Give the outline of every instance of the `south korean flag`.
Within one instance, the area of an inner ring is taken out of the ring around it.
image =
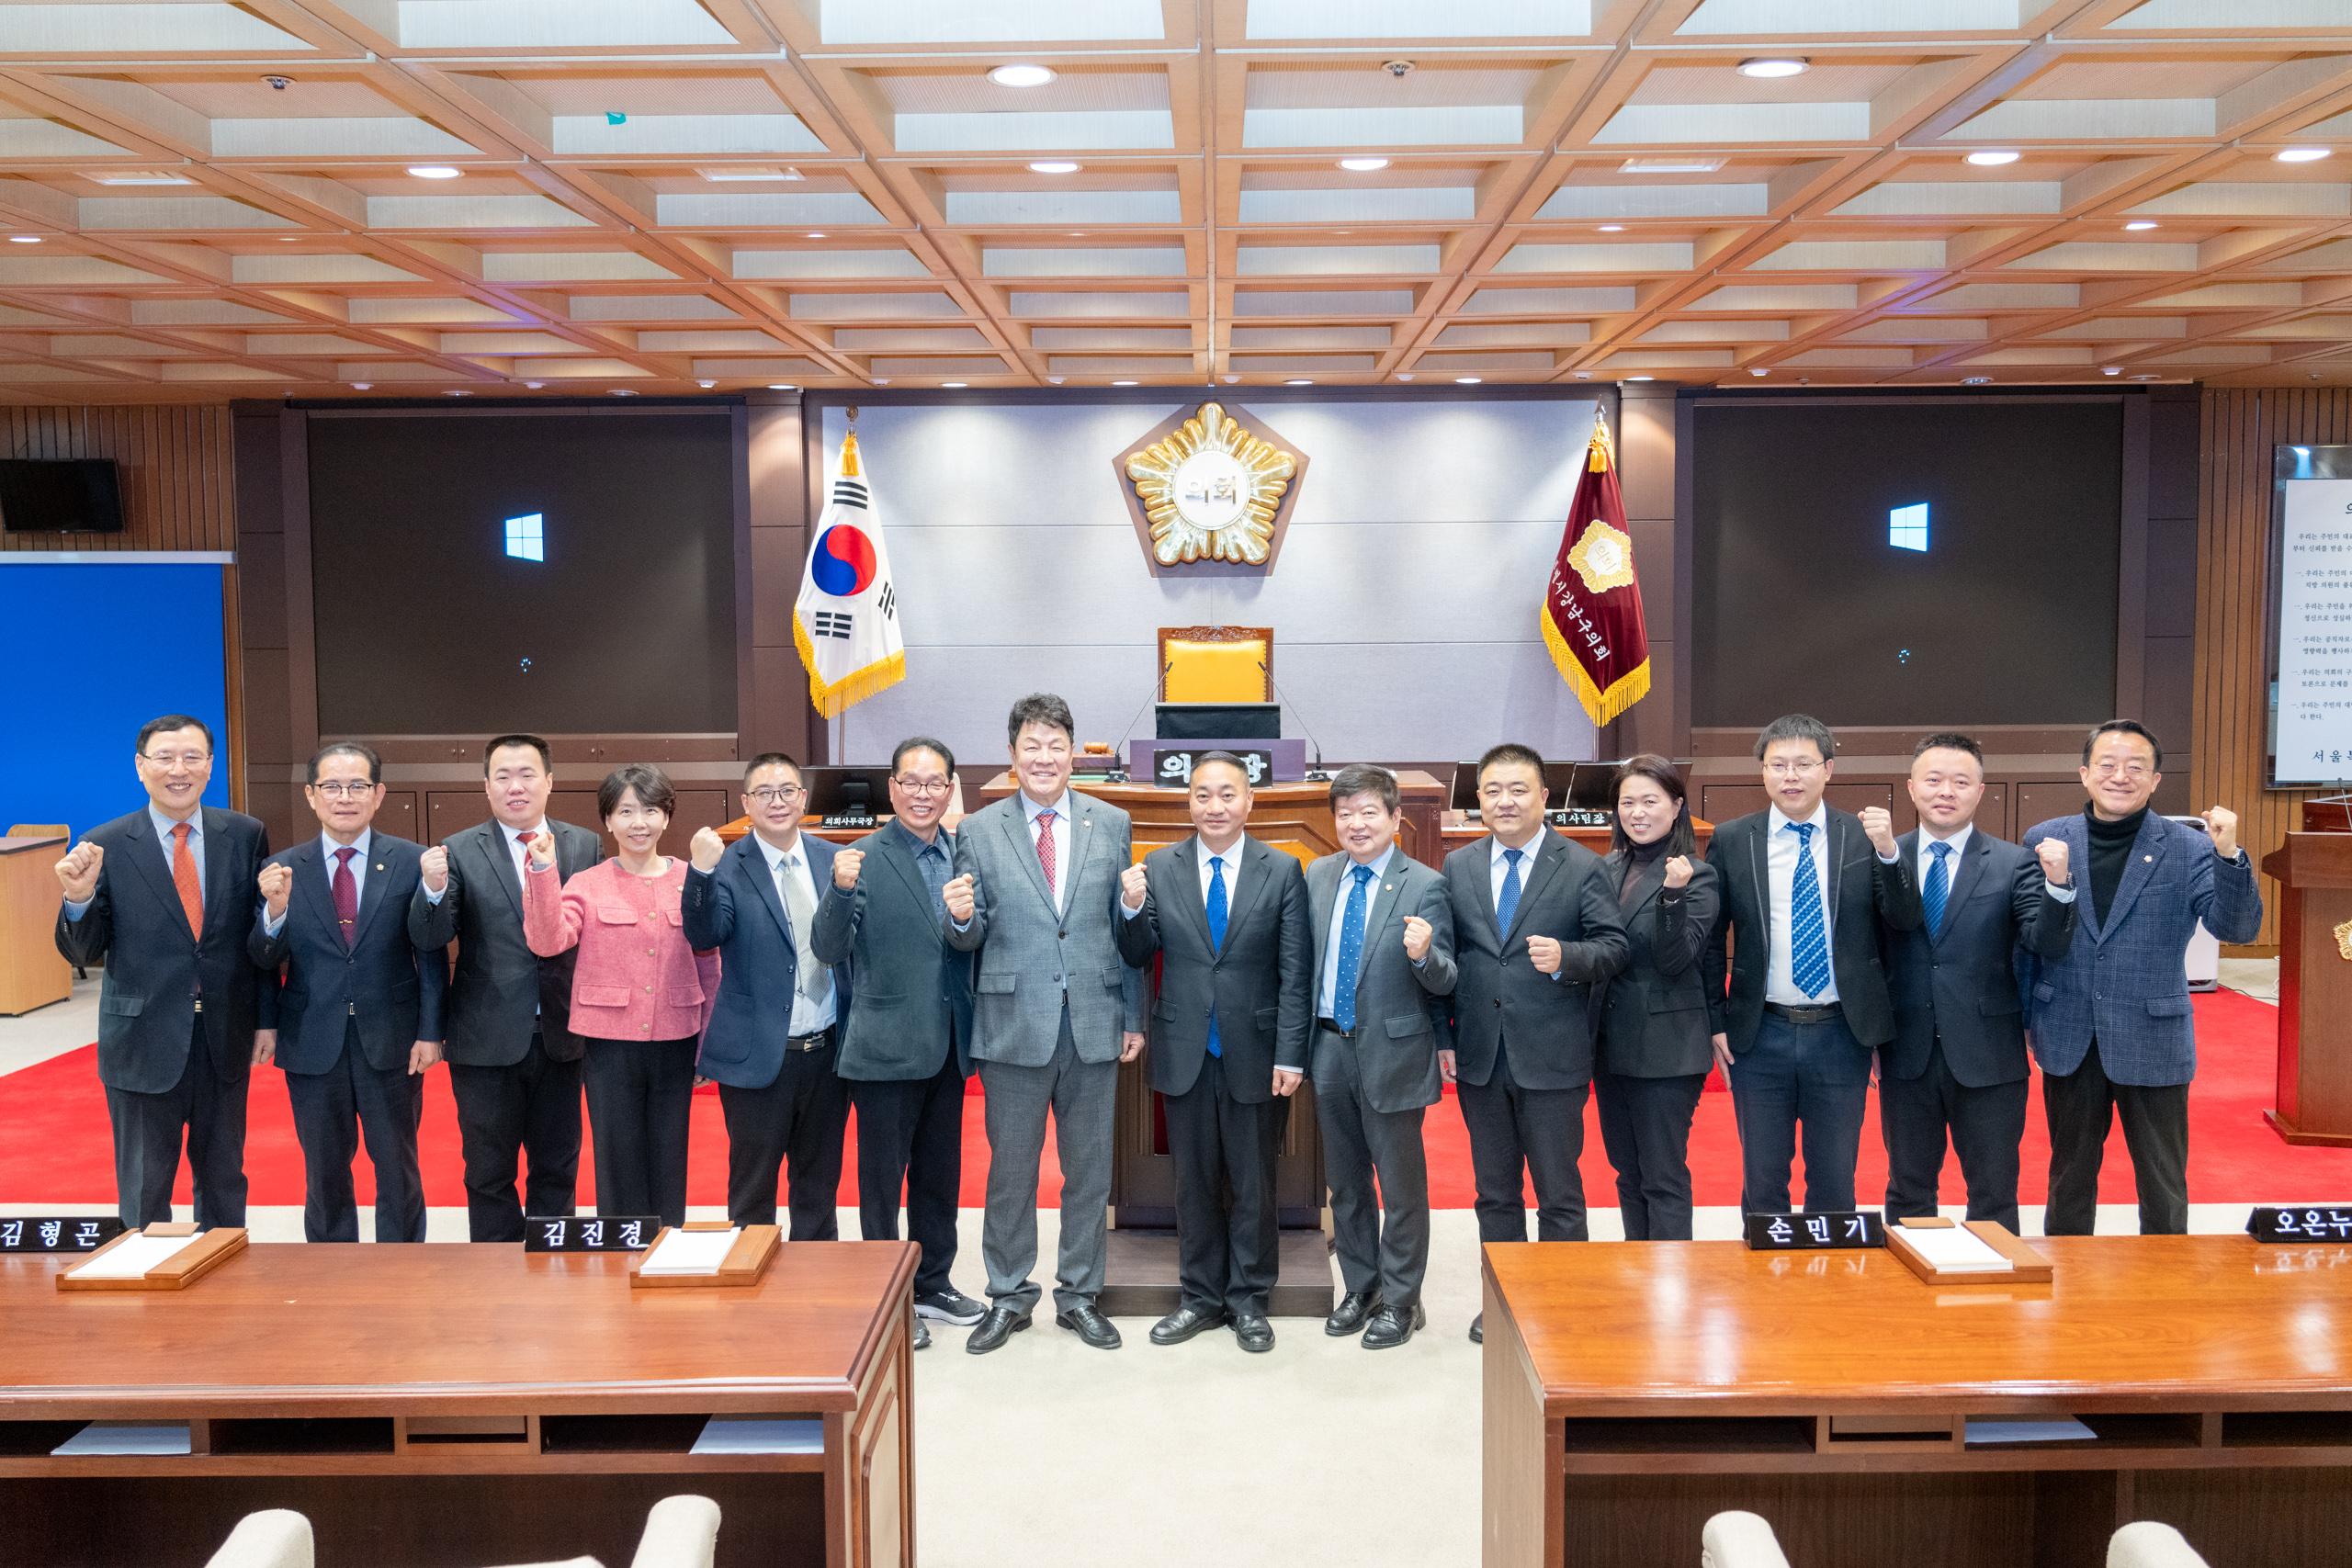
[[[812,704],[826,719],[905,678],[903,638],[888,558],[853,432],[845,437],[804,573],[804,581],[795,610],[795,639],[809,678]]]

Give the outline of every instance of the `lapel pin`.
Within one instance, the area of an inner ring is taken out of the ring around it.
[[[2153,862],[2153,854],[2143,855],[2143,861],[2149,862]]]

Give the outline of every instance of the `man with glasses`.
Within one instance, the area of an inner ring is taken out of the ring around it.
[[[174,713],[149,721],[136,736],[134,768],[150,798],[146,807],[93,829],[55,866],[64,897],[55,933],[59,950],[72,964],[103,967],[97,1063],[114,1134],[119,1212],[128,1227],[168,1221],[184,1132],[193,1183],[195,1221],[204,1227],[244,1225],[247,1187],[243,1163],[250,1069],[275,1050],[277,978],[255,968],[247,948],[257,908],[253,890],[269,852],[266,827],[254,817],[202,805],[214,758],[213,734],[200,719]]]
[[[1717,828],[1706,856],[1723,882],[1722,908],[1706,948],[1714,1052],[1729,1077],[1742,1149],[1744,1213],[1788,1213],[1790,1174],[1802,1123],[1808,1213],[1854,1209],[1855,1168],[1874,1051],[1895,1039],[1895,1021],[1881,957],[1882,931],[1910,931],[1924,919],[1918,886],[1896,842],[1886,807],[1871,806],[1854,815],[1828,807],[1823,799],[1834,772],[1835,740],[1828,728],[1809,716],[1792,713],[1764,727],[1754,747],[1770,807]]]
[[[845,965],[859,977],[860,997],[842,1035],[838,1066],[857,1117],[861,1235],[865,1240],[897,1240],[902,1187],[908,1233],[922,1247],[913,1295],[916,1348],[929,1346],[925,1317],[967,1327],[982,1319],[986,1308],[956,1289],[949,1275],[957,1251],[963,1116],[972,1031],[971,958],[944,938],[944,897],[956,844],[942,823],[956,792],[954,757],[943,741],[916,736],[894,750],[888,784],[893,819],[838,852],[817,914],[812,947],[823,962]]]
[[[2028,1024],[2032,1050],[2043,1072],[2044,1104],[2052,1150],[2043,1234],[2090,1235],[2096,1221],[2098,1177],[2108,1134],[2119,1112],[2136,1181],[2141,1234],[2185,1234],[2187,1227],[2188,1094],[2196,1066],[2193,1012],[2185,973],[2186,948],[2199,919],[2223,943],[2252,942],[2261,931],[2263,908],[2254,867],[2237,840],[2237,818],[2221,806],[2210,807],[2201,825],[2177,822],[2149,808],[2161,779],[2161,749],[2154,734],[2136,721],[2115,718],[2092,729],[2085,743],[2080,777],[2089,799],[2084,813],[2041,823],[2024,836],[2029,850],[2057,839],[2088,887],[2075,938],[2063,957],[2032,960]]]
[[[837,1023],[850,1005],[850,971],[846,965],[827,966],[813,946],[820,893],[835,876],[836,846],[799,830],[808,792],[798,762],[781,752],[756,756],[747,766],[741,799],[752,829],[730,846],[708,827],[695,833],[682,904],[684,932],[691,948],[720,953],[719,993],[703,1036],[697,1072],[718,1083],[729,1141],[728,1212],[735,1224],[775,1224],[780,1166],[785,1167],[790,1241],[839,1239],[836,1203],[849,1102],[838,1068]]]

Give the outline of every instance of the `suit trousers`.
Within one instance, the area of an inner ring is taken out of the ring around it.
[[[966,1082],[952,1041],[940,1071],[922,1080],[847,1080],[847,1096],[856,1114],[861,1238],[869,1241],[897,1241],[902,1187],[909,1236],[922,1247],[913,1288],[918,1298],[951,1289],[950,1273],[956,1251]]]
[[[787,1051],[775,1079],[762,1089],[718,1086],[729,1140],[728,1217],[738,1225],[775,1224],[780,1167],[785,1168],[790,1241],[831,1241],[840,1238],[837,1208],[849,1103],[847,1088],[835,1070],[838,1034],[834,1042],[814,1051]]]
[[[359,1231],[351,1167],[363,1140],[373,1169],[376,1190],[374,1238],[378,1243],[424,1241],[426,1220],[417,1147],[424,1079],[401,1068],[384,1072],[368,1063],[355,1021],[348,1023],[343,1048],[334,1066],[320,1074],[285,1073],[293,1122],[306,1167],[305,1241],[356,1243]]]
[[[179,1081],[170,1089],[151,1093],[105,1087],[114,1139],[119,1213],[127,1227],[172,1220],[172,1197],[179,1163],[184,1128],[193,1187],[194,1219],[200,1227],[245,1225],[247,1183],[243,1166],[249,1076],[223,1080],[215,1070],[200,1014],[194,1021],[188,1058]]]
[[[450,1064],[448,1069],[461,1141],[470,1241],[478,1243],[523,1241],[525,1216],[567,1216],[574,1213],[582,1122],[582,1062],[555,1060],[547,1053],[541,1035],[535,1030],[526,1055],[514,1064],[495,1066]],[[518,1154],[527,1161],[526,1187],[518,1193],[516,1170]]]
[[[1422,1134],[1425,1108],[1388,1113],[1374,1108],[1362,1090],[1354,1043],[1321,1030],[1315,1056],[1314,1089],[1331,1204],[1334,1241],[1346,1292],[1374,1292],[1408,1315],[1419,1300],[1427,1268],[1430,1230],[1426,1156]]]
[[[1803,1025],[1765,1011],[1750,1049],[1736,1057],[1730,1077],[1742,1150],[1744,1213],[1789,1213],[1791,1170],[1802,1122],[1807,1212],[1842,1212],[1855,1209],[1855,1168],[1866,1111],[1872,1052],[1857,1042],[1842,1015]]]
[[[1967,1219],[1996,1221],[2016,1235],[2018,1229],[2019,1150],[2027,1118],[2029,1079],[1976,1087],[1962,1085],[1952,1075],[1938,1040],[1919,1077],[1905,1079],[1880,1072],[1881,1124],[1890,1163],[1884,1209],[1886,1220],[1936,1215],[1947,1137],[1958,1158],[1967,1194]]]
[[[1615,1174],[1624,1235],[1627,1240],[1690,1240],[1693,1203],[1687,1149],[1692,1121],[1708,1076],[1704,1074],[1645,1077],[1600,1072],[1593,1087],[1601,1136]]]
[[[1052,1116],[1062,1179],[1056,1304],[1057,1314],[1094,1303],[1103,1285],[1107,1209],[1111,1183],[1113,1117],[1119,1064],[1082,1062],[1076,1054],[1066,1001],[1054,1057],[1046,1066],[1028,1066],[992,1061],[978,1063],[990,1159],[983,1228],[983,1256],[991,1303],[1026,1314],[1034,1309],[1042,1292],[1030,1277],[1037,1258],[1036,1181],[1048,1113]]]
[[[1496,1060],[1487,1084],[1458,1083],[1458,1100],[1470,1141],[1480,1242],[1525,1242],[1526,1178],[1532,1178],[1538,1213],[1538,1241],[1588,1240],[1586,1202],[1578,1164],[1584,1141],[1584,1111],[1590,1085],[1564,1089],[1524,1089],[1512,1079],[1506,1050],[1498,1043]]]
[[[602,1215],[658,1215],[666,1225],[681,1226],[684,1219],[691,1100],[699,1040],[690,1037],[655,1043],[588,1038],[582,1063],[595,1177],[597,1213]]]
[[[1192,1090],[1163,1099],[1176,1186],[1180,1303],[1211,1314],[1221,1311],[1235,1315],[1264,1315],[1279,1270],[1280,1238],[1276,1201],[1276,1164],[1291,1109],[1291,1098],[1276,1095],[1262,1103],[1244,1103],[1233,1098],[1221,1055],[1205,1055]]]
[[[2075,1073],[2065,1075],[2043,1074],[2044,1101],[2051,1147],[2044,1235],[2091,1235],[2095,1226],[2098,1178],[2109,1128],[2119,1113],[2134,1173],[2142,1235],[2187,1234],[2188,1085],[2146,1086],[2114,1084],[2106,1077],[2095,1039]]]

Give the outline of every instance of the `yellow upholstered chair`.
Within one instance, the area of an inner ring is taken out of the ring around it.
[[[1272,628],[1221,626],[1159,628],[1160,701],[1170,703],[1261,703],[1273,700],[1271,681]]]

